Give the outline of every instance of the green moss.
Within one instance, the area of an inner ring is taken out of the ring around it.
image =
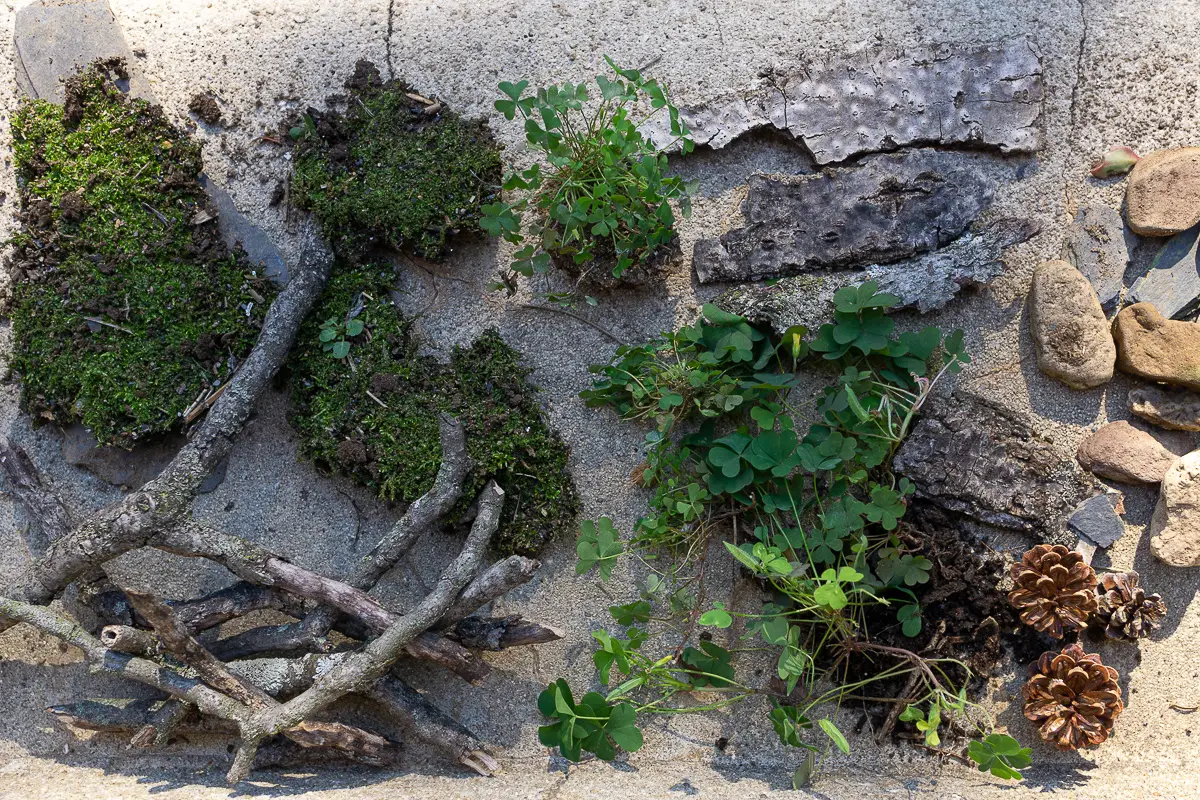
[[[350,93],[343,110],[320,112],[312,108],[291,132],[298,144],[294,153],[293,197],[298,206],[312,211],[342,257],[360,262],[374,244],[383,244],[431,259],[439,259],[446,253],[448,237],[461,229],[476,231],[481,206],[498,192],[501,173],[499,153],[484,123],[467,122],[444,107],[430,115],[430,106],[412,96],[414,89],[399,81],[381,82],[377,71],[367,62],[359,62],[355,75],[347,84]]]
[[[21,190],[21,232],[14,238],[13,369],[22,377],[24,407],[38,419],[87,425],[101,442],[130,446],[136,439],[180,426],[182,413],[202,394],[225,382],[255,341],[272,291],[268,283],[250,274],[244,255],[230,252],[221,242],[213,221],[193,224],[208,202],[196,179],[202,166],[199,146],[167,121],[158,107],[122,96],[109,79],[120,63],[93,65],[69,80],[64,108],[42,101],[24,102],[12,118],[15,159]]]
[[[496,478],[507,494],[497,549],[505,553],[534,554],[547,539],[572,526],[579,502],[568,469],[568,449],[546,424],[518,353],[503,342],[495,331],[488,331],[469,347],[456,349],[448,365],[419,354],[411,323],[400,315],[390,298],[394,275],[391,267],[367,266],[337,269],[319,306],[301,329],[292,359],[293,424],[300,433],[303,454],[329,470],[354,477],[388,500],[412,501],[429,489],[441,461],[436,413],[448,410],[463,421],[473,466],[459,511],[466,508],[489,478]],[[350,313],[365,324],[361,334],[350,339],[353,365],[331,357],[319,340],[321,323],[332,318],[341,325]]]

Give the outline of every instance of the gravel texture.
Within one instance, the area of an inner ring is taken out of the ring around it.
[[[1005,3],[879,1],[852,3],[703,0],[497,0],[164,2],[113,0],[115,14],[154,92],[172,117],[187,121],[189,100],[208,90],[222,103],[223,127],[200,130],[209,174],[252,221],[262,225],[292,262],[310,241],[308,226],[268,202],[287,165],[283,152],[258,138],[290,111],[321,103],[365,57],[470,115],[489,114],[498,80],[582,80],[602,69],[602,53],[631,66],[661,58],[652,69],[687,104],[751,82],[762,68],[845,51],[878,36],[899,46],[1028,37],[1043,57],[1046,97],[1042,152],[1013,160],[1024,179],[998,186],[990,215],[1034,217],[1044,232],[1007,252],[1005,273],[985,292],[965,293],[937,315],[902,317],[901,325],[963,326],[976,364],[957,382],[962,390],[994,398],[1026,416],[1068,460],[1082,437],[1104,421],[1126,417],[1130,377],[1078,393],[1043,377],[1033,357],[1024,302],[1033,268],[1061,251],[1063,233],[1081,203],[1121,206],[1123,183],[1088,178],[1089,160],[1116,143],[1145,152],[1200,140],[1195,91],[1200,55],[1193,42],[1200,9],[1168,0],[1015,0]],[[566,640],[531,650],[487,655],[495,673],[479,688],[432,671],[415,671],[412,681],[482,737],[504,747],[505,775],[488,782],[413,756],[404,773],[262,774],[247,794],[346,798],[405,797],[767,797],[787,789],[798,756],[782,749],[754,705],[735,713],[652,720],[645,749],[615,768],[595,763],[569,770],[536,743],[534,697],[545,682],[561,674],[580,685],[591,679],[590,632],[606,622],[596,611],[619,599],[629,576],[619,571],[610,587],[574,575],[570,541],[548,549],[541,574],[502,606],[569,629]],[[830,754],[816,788],[825,797],[1019,798],[1053,790],[1057,797],[1195,797],[1200,790],[1200,768],[1193,756],[1195,719],[1167,705],[1194,706],[1200,629],[1196,571],[1167,569],[1152,558],[1144,531],[1156,499],[1150,488],[1131,488],[1126,496],[1128,532],[1097,565],[1138,569],[1148,590],[1161,592],[1171,610],[1162,630],[1139,651],[1115,642],[1095,646],[1124,675],[1127,707],[1113,739],[1099,750],[1063,755],[1040,743],[1019,712],[1019,674],[1000,676],[990,686],[1001,723],[1034,747],[1035,768],[1015,791],[953,763],[942,765],[909,747],[876,747],[867,727],[852,738],[853,759]],[[646,503],[627,477],[640,460],[641,429],[584,408],[576,393],[587,386],[586,364],[607,358],[612,342],[567,316],[524,310],[528,295],[505,298],[484,289],[510,254],[486,243],[466,243],[435,273],[412,268],[405,310],[426,312],[421,327],[441,355],[492,326],[529,357],[551,419],[573,449],[572,461],[587,516],[610,515],[627,531]],[[75,655],[19,626],[0,636],[0,800],[29,797],[225,797],[226,750],[199,741],[177,745],[166,755],[133,753],[112,739],[77,740],[55,728],[41,708],[90,696],[129,696],[138,690],[87,674]],[[394,514],[348,483],[328,480],[298,461],[282,393],[267,396],[232,456],[224,484],[199,500],[196,513],[318,568],[344,570],[380,535]],[[679,165],[686,177],[705,179],[693,218],[680,227],[681,250],[742,224],[737,210],[748,176],[756,171],[804,174],[813,166],[796,147],[772,137],[748,136],[716,152],[698,152]],[[581,312],[625,340],[636,341],[691,319],[719,287],[699,288],[683,258],[670,265],[663,284],[617,294]],[[0,384],[0,431],[26,447],[68,497],[87,509],[118,497],[120,491],[61,461],[57,433],[31,428],[16,406],[18,386]],[[125,574],[183,597],[230,579],[224,571],[154,554],[123,558]],[[401,601],[446,561],[451,544],[432,536],[391,579],[386,592]],[[16,581],[26,562],[19,512],[0,497],[0,586]],[[529,163],[519,127],[492,116],[510,160]],[[2,171],[0,236],[12,230],[13,175]],[[11,42],[12,9],[0,5],[0,41]],[[995,547],[1021,550],[1029,543],[1016,535],[994,539]],[[16,86],[0,80],[0,106],[12,109]],[[734,582],[728,565],[714,575],[713,593]],[[0,47],[0,74],[13,74],[11,46]],[[860,714],[847,708],[840,719],[842,730],[855,730]],[[1134,269],[1145,269],[1153,249],[1134,253]],[[7,148],[7,114],[0,116],[0,144]],[[0,354],[8,350],[9,330],[0,326]]]

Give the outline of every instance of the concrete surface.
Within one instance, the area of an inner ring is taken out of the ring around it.
[[[1129,381],[1119,377],[1104,389],[1076,393],[1041,376],[1032,357],[1023,301],[1034,266],[1057,254],[1077,203],[1121,203],[1122,183],[1087,178],[1089,159],[1115,143],[1146,150],[1196,143],[1199,4],[1174,0],[1101,0],[781,2],[757,0],[377,0],[373,2],[116,0],[112,8],[158,99],[181,121],[193,92],[214,91],[230,126],[202,130],[207,172],[227,188],[240,209],[273,236],[290,260],[303,248],[303,225],[293,234],[266,200],[288,166],[281,152],[258,138],[290,110],[323,102],[363,56],[470,114],[488,114],[514,162],[528,161],[519,128],[490,112],[496,81],[529,78],[533,84],[586,79],[602,68],[602,53],[633,66],[661,56],[653,71],[686,103],[750,81],[761,67],[840,51],[877,36],[899,45],[1028,36],[1045,59],[1045,149],[1023,161],[1025,178],[1000,187],[991,214],[1037,217],[1044,233],[1008,252],[1006,273],[987,291],[958,299],[931,320],[946,327],[963,326],[976,363],[959,384],[1029,413],[1069,459],[1082,436],[1102,422],[1124,417]],[[574,575],[572,543],[563,541],[546,552],[542,573],[502,606],[571,630],[563,642],[488,657],[495,674],[476,689],[442,673],[417,670],[412,681],[484,738],[504,748],[505,775],[491,780],[471,778],[415,754],[402,772],[264,773],[236,792],[220,783],[229,754],[207,742],[182,743],[161,754],[132,753],[116,739],[72,737],[54,727],[41,708],[86,696],[136,696],[138,688],[88,675],[74,654],[20,626],[0,636],[0,798],[305,796],[341,798],[410,797],[786,797],[797,755],[783,750],[753,704],[733,713],[653,719],[645,749],[616,765],[588,764],[568,771],[536,743],[534,699],[544,682],[563,674],[580,686],[592,679],[590,636],[631,576],[618,574],[608,586]],[[1109,556],[1114,567],[1135,567],[1171,607],[1167,624],[1140,652],[1114,645],[1099,650],[1126,675],[1127,707],[1113,739],[1099,750],[1063,756],[1036,744],[1034,766],[1020,787],[1004,786],[955,764],[941,765],[908,747],[875,747],[867,731],[852,738],[852,758],[828,757],[812,797],[1018,797],[1051,791],[1064,798],[1200,796],[1200,764],[1192,757],[1194,717],[1168,707],[1199,705],[1200,604],[1194,602],[1200,573],[1158,566],[1142,533],[1154,503],[1152,489],[1130,489],[1125,497],[1131,529]],[[641,430],[585,408],[575,395],[588,384],[585,365],[608,358],[612,343],[569,318],[520,309],[526,295],[508,299],[484,290],[508,253],[472,242],[434,273],[410,268],[409,310],[428,309],[421,328],[442,353],[493,325],[527,355],[553,421],[573,448],[572,462],[588,517],[608,514],[628,531],[646,502],[626,477],[640,459]],[[196,513],[275,547],[301,563],[336,571],[352,564],[395,514],[352,485],[327,480],[296,460],[285,395],[269,395],[232,456],[226,482],[199,502]],[[787,142],[765,136],[682,160],[679,171],[704,180],[694,217],[679,227],[685,254],[695,240],[737,226],[741,188],[754,170],[805,173],[812,165]],[[632,342],[694,318],[696,305],[722,287],[699,289],[682,258],[662,285],[616,295],[584,313]],[[0,384],[0,431],[23,445],[81,509],[119,497],[119,491],[60,461],[56,433],[32,429],[17,408],[18,386]],[[124,558],[125,573],[184,597],[229,580],[224,571],[153,553]],[[400,602],[444,564],[449,543],[431,538],[392,579],[387,590]],[[19,512],[0,497],[0,587],[16,581],[26,562]],[[1021,679],[1014,674],[994,680],[989,702],[1023,742],[1035,738],[1013,701]],[[12,4],[0,7],[0,75],[12,75]],[[13,230],[14,176],[0,171],[0,236]],[[0,142],[6,147],[15,83],[0,78]],[[1154,249],[1142,247],[1134,259],[1144,269]],[[859,714],[846,711],[840,727],[853,730]],[[8,350],[9,330],[0,325],[0,353]]]

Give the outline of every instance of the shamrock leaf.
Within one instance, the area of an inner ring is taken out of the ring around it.
[[[576,566],[576,573],[583,575],[594,567],[598,567],[602,579],[607,580],[611,573],[615,560],[623,549],[618,539],[618,534],[610,518],[602,517],[597,523],[587,519],[581,525],[581,534],[577,542],[577,553],[579,560]]]
[[[1017,740],[1007,735],[993,733],[981,741],[972,741],[968,747],[968,757],[978,765],[981,772],[989,771],[997,777],[1014,780],[1021,780],[1023,776],[1020,771],[1031,763],[1032,748],[1022,748]]]
[[[693,685],[697,687],[711,686],[717,688],[730,685],[734,677],[734,670],[731,664],[731,653],[710,641],[700,641],[700,649],[688,647],[681,654],[681,661],[688,667],[702,674],[693,674],[691,678]]]
[[[719,601],[714,601],[714,605],[713,609],[701,615],[698,620],[698,625],[721,628],[728,628],[732,623],[732,617],[725,608],[724,604]]]

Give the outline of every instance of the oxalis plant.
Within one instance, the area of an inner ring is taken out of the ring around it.
[[[870,685],[906,677],[914,686],[901,719],[914,723],[929,748],[940,745],[939,726],[952,716],[972,723],[985,738],[972,743],[968,756],[983,769],[1003,778],[1019,778],[1031,751],[979,724],[966,695],[967,666],[956,660],[921,656],[912,650],[874,642],[867,625],[891,618],[905,637],[917,637],[924,625],[920,593],[933,564],[908,549],[896,532],[914,487],[890,472],[891,459],[936,383],[968,362],[961,330],[946,336],[936,327],[897,334],[886,311],[899,300],[871,282],[837,291],[833,319],[811,335],[803,326],[779,334],[708,304],[697,323],[642,345],[618,347],[611,364],[592,366],[599,379],[581,396],[593,407],[613,407],[622,418],[650,424],[640,482],[653,490],[649,511],[626,538],[607,517],[582,523],[576,572],[609,580],[619,558],[634,558],[647,569],[639,600],[609,608],[616,632],[597,630],[594,660],[600,687],[576,701],[562,678],[542,692],[538,708],[552,723],[540,729],[541,741],[576,761],[586,752],[606,760],[642,746],[636,724],[646,714],[702,713],[765,695],[769,718],[782,743],[807,751],[794,780],[806,783],[820,753],[832,746],[847,754],[850,744],[834,722],[842,701],[871,699]],[[775,594],[759,613],[739,613],[718,600],[705,607],[704,565],[719,536],[728,555]],[[764,687],[738,672],[737,653],[772,652],[780,686]],[[743,622],[742,646],[726,650],[705,629],[730,628],[737,617]],[[796,377],[799,369],[830,375],[830,384],[808,398]],[[877,665],[863,677],[862,662]]]
[[[595,76],[598,99],[586,84],[565,83],[529,91],[529,81],[499,83],[502,98],[494,106],[509,120],[522,118],[527,141],[543,155],[545,161],[506,175],[502,188],[516,199],[483,205],[480,224],[487,233],[517,245],[511,270],[524,276],[547,276],[555,263],[579,274],[577,287],[596,272],[607,270],[617,279],[634,266],[646,264],[674,245],[675,206],[687,217],[694,185],[667,174],[666,150],[676,146],[686,155],[694,145],[663,85],[633,69],[622,69],[609,58],[604,58],[616,77]],[[660,149],[640,129],[652,116],[666,112],[673,140]],[[545,297],[558,302],[570,303],[576,291],[551,292],[547,281]],[[512,287],[512,279],[504,279],[496,288]]]

